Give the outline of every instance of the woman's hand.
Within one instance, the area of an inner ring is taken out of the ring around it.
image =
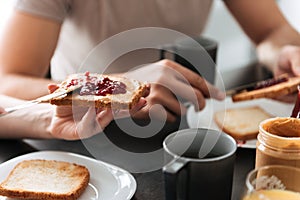
[[[140,109],[145,106],[146,102],[145,98],[141,98],[139,102],[130,110],[121,110],[117,112],[108,108],[96,109],[93,107],[88,108],[71,106],[56,106],[49,130],[53,137],[62,139],[73,140],[87,138],[92,136],[103,131],[106,126],[114,119],[126,117],[133,115]],[[59,86],[52,84],[48,86],[50,93],[54,92]]]
[[[2,107],[0,107],[0,114],[6,113],[4,108]]]
[[[186,113],[186,108],[179,99],[186,101],[192,102],[199,111],[205,107],[205,98],[214,98],[218,100],[222,100],[225,98],[225,94],[209,83],[203,78],[197,74],[177,63],[170,60],[161,60],[161,61],[145,66],[133,71],[127,73],[124,75],[141,81],[148,81],[151,85],[151,89],[150,94],[146,97],[147,101],[147,105],[134,115],[136,118],[145,118],[152,114],[159,119],[167,119],[168,121],[172,121],[176,120],[176,116],[183,115]]]
[[[274,75],[277,76],[283,74],[290,74],[288,75],[292,77],[295,76],[300,76],[300,47],[298,46],[297,46],[288,45],[283,47],[279,54],[278,61],[277,65],[274,70]]]
[[[282,48],[279,54],[278,59],[277,65],[275,67],[273,73],[275,77],[283,74],[287,74],[291,77],[300,76],[300,48],[299,46],[287,45]],[[296,98],[296,93],[292,94],[278,97],[275,99],[284,102],[291,103],[295,102]]]

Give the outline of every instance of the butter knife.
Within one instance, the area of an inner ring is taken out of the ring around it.
[[[78,86],[74,86],[67,89],[56,91],[55,92],[38,98],[34,100],[28,101],[26,103],[19,105],[7,108],[5,108],[5,113],[1,114],[0,113],[0,117],[18,110],[33,106],[34,105],[44,102],[47,102],[52,99],[55,98],[65,95],[81,87],[79,84]]]
[[[226,96],[231,96],[238,93],[242,91],[247,91],[254,90],[256,86],[257,82],[255,82],[253,83],[247,84],[236,87],[232,89],[230,89],[225,92],[226,94]]]

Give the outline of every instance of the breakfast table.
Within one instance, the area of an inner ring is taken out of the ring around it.
[[[70,152],[87,156],[93,158],[90,152],[85,146],[82,141],[75,141],[51,140],[44,140],[25,139],[21,140],[0,140],[0,163],[4,162],[15,157],[32,152],[49,150],[54,151],[59,151]],[[132,199],[137,200],[161,200],[165,199],[163,174],[161,169],[143,173],[132,173],[135,179],[137,184],[137,188],[135,193]],[[254,168],[255,158],[255,149],[243,148],[238,148],[236,158],[234,172],[232,194],[232,200],[239,200],[244,190],[244,184],[246,176],[249,171]],[[99,145],[99,150],[103,150],[103,146]],[[126,144],[126,139],[122,141]],[[157,144],[161,138],[158,138]],[[182,126],[182,128],[188,128],[183,126]]]

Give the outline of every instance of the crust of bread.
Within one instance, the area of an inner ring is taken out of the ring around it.
[[[300,77],[292,77],[294,78],[289,78],[289,80],[285,82],[280,83],[272,86],[260,89],[250,91],[246,91],[233,95],[232,96],[232,101],[234,102],[248,100],[260,98],[273,98],[290,94],[297,91],[297,87],[300,83]]]
[[[16,165],[4,181],[0,185],[0,195],[12,198],[25,199],[36,199],[59,200],[75,200],[83,193],[89,183],[90,175],[88,169],[84,166],[66,162],[51,160],[26,160],[21,162]],[[34,173],[35,178],[31,177]]]
[[[81,96],[75,91],[71,92],[67,95],[61,97],[55,98],[50,100],[50,103],[56,105],[69,105],[84,106],[82,107],[89,106],[93,106],[96,108],[101,108],[124,109],[130,109],[138,103],[141,97],[145,95],[148,91],[148,87],[144,83],[134,80],[123,77],[106,75],[98,74],[90,74],[91,76],[95,76],[99,77],[102,76],[110,78],[111,80],[115,80],[120,81],[126,84],[127,88],[126,87],[127,92],[124,94],[109,94],[105,96],[85,95]],[[66,85],[69,80],[78,76],[82,76],[84,74],[73,74],[66,79],[61,85],[57,92],[65,89]]]
[[[230,135],[237,140],[243,140],[243,141],[252,139],[256,139],[259,129],[259,123],[265,119],[272,117],[271,115],[258,106],[250,106],[252,107],[235,108],[219,111],[214,114],[214,120],[218,127],[224,132]]]

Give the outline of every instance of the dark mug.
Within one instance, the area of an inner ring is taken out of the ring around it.
[[[235,159],[235,155],[237,147],[236,142],[232,137],[222,132],[216,130],[197,128],[193,129],[187,129],[178,131],[171,134],[163,141],[163,146],[165,153],[165,161],[167,164],[163,167],[163,171],[165,183],[165,190],[166,200],[174,200],[181,199],[188,200],[211,199],[231,200],[233,174]]]
[[[164,45],[161,49],[160,54],[160,59],[169,58],[167,54],[173,54],[171,59],[189,69],[197,73],[202,76],[211,83],[214,84],[215,78],[216,64],[218,43],[214,40],[204,37],[199,37],[189,38],[189,37],[176,40],[173,44]]]

